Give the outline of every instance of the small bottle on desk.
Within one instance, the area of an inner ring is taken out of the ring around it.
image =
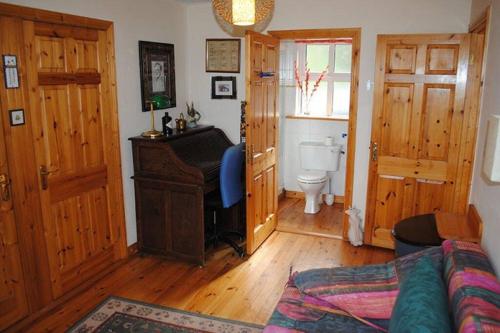
[[[165,112],[165,114],[162,118],[162,130],[164,135],[168,136],[172,134],[173,132],[172,127],[171,129],[168,125],[172,119],[169,115],[168,112]]]

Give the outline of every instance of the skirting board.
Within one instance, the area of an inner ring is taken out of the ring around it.
[[[279,192],[278,197],[278,201],[279,201],[285,198],[286,191],[283,189]]]
[[[129,246],[128,247],[128,255],[131,256],[136,254],[137,252],[138,254],[138,243],[134,243]]]
[[[483,222],[474,204],[470,204],[469,207],[467,215],[468,219],[469,222],[479,238],[480,239],[482,239],[483,229]]]
[[[304,192],[296,191],[291,191],[285,190],[285,195],[283,195],[287,198],[291,198],[304,199],[305,197],[305,196]],[[339,196],[335,195],[334,198],[334,203],[339,203],[343,204],[344,202],[344,196]],[[325,194],[323,194],[323,199],[325,198]]]

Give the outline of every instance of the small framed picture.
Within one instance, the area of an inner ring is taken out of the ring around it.
[[[5,85],[7,89],[10,89],[19,88],[19,78],[17,64],[17,57],[14,55],[3,55],[3,65]]]
[[[9,110],[10,116],[10,124],[11,126],[15,126],[24,125],[25,123],[24,110],[22,109],[18,109],[14,110]]]
[[[232,76],[213,76],[212,79],[212,99],[237,99],[236,82],[236,77]]]

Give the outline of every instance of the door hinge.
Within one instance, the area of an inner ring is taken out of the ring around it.
[[[10,186],[11,182],[7,175],[5,174],[1,174],[0,177],[0,199],[3,201],[9,201],[10,199]]]
[[[378,159],[378,143],[376,142],[372,142],[371,149],[371,155],[372,161],[377,161]]]

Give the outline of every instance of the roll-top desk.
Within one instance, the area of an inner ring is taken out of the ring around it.
[[[223,153],[232,143],[221,130],[210,126],[199,126],[181,133],[174,132],[171,136],[154,139],[143,138],[139,136],[131,138],[133,153],[135,194],[138,240],[138,249],[142,252],[164,255],[203,265],[205,258],[204,213],[204,195],[218,188],[220,163]]]

